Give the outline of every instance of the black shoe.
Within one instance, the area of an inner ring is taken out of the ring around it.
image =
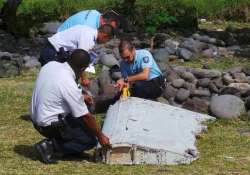
[[[37,151],[38,151],[41,156],[44,163],[49,164],[57,163],[57,162],[54,158],[53,152],[54,154],[52,142],[47,139],[45,139],[35,144],[35,147]]]

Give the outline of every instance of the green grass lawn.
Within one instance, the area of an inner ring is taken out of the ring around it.
[[[25,72],[19,77],[0,79],[0,164],[0,174],[50,174],[92,174],[102,175],[109,174],[125,175],[146,174],[152,175],[175,174],[191,175],[216,174],[250,174],[250,133],[240,134],[238,130],[250,128],[250,123],[244,116],[240,119],[229,121],[219,120],[209,125],[207,132],[201,135],[197,142],[198,148],[200,152],[200,158],[189,165],[167,166],[140,165],[136,166],[121,166],[107,165],[99,163],[88,162],[83,160],[63,160],[54,165],[46,165],[41,162],[38,155],[32,145],[37,142],[42,138],[36,131],[27,117],[31,96],[32,90],[37,72],[30,72]],[[212,67],[219,67],[219,65],[226,65],[226,68],[236,65],[234,61],[225,63],[223,62],[210,63]],[[190,65],[198,65],[201,63],[200,62],[186,63]],[[242,64],[245,65],[244,61]],[[235,62],[239,64],[240,62]],[[99,121],[101,120],[99,116]]]

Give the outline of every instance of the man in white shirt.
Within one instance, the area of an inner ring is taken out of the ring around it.
[[[70,59],[63,63],[52,61],[43,66],[37,78],[32,97],[31,108],[31,118],[35,128],[37,129],[39,133],[47,138],[34,145],[45,163],[55,163],[56,161],[55,153],[63,153],[63,155],[81,154],[84,151],[93,148],[97,143],[96,137],[100,144],[106,147],[110,146],[108,137],[105,136],[98,127],[94,118],[89,112],[86,105],[81,91],[78,87],[76,82],[81,74],[89,64],[90,60],[89,54],[85,51],[81,49],[77,49],[73,51]]]
[[[95,29],[85,25],[77,25],[63,31],[55,34],[51,37],[49,37],[45,47],[42,49],[39,60],[42,66],[49,62],[53,60],[57,61],[62,62],[66,61],[68,55],[64,53],[66,53],[71,52],[76,49],[82,49],[88,52],[94,47],[96,43],[103,43],[109,40],[113,37],[114,33],[112,25],[106,24],[104,25],[103,25],[97,29]]]

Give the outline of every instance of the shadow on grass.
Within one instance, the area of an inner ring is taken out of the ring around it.
[[[23,114],[25,115],[21,115],[20,118],[21,119],[25,121],[31,121],[31,115],[29,114]]]
[[[39,160],[40,161],[42,162],[42,160],[39,155],[34,146],[32,145],[16,145],[14,148],[14,152],[22,156],[32,160],[35,161]],[[94,157],[90,154],[86,153],[84,153],[80,155],[66,155],[68,156],[58,158],[58,160],[65,161],[73,161],[77,162],[84,161],[91,162],[95,162],[95,161]]]
[[[16,145],[14,148],[14,152],[22,156],[30,159],[36,161],[36,160],[40,160],[38,153],[36,151],[34,146],[32,145]]]

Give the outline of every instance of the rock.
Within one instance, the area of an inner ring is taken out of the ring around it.
[[[234,55],[238,57],[249,58],[250,56],[250,48],[242,48],[238,50],[237,49]]]
[[[172,39],[167,39],[165,42],[165,47],[170,48],[173,50],[175,50],[176,53],[178,46],[179,48],[180,43],[178,41],[170,40]]]
[[[250,67],[244,67],[243,70],[244,73],[248,76],[250,76]]]
[[[120,60],[121,58],[119,51],[120,50],[116,47],[114,48],[113,48],[112,52],[114,56],[117,60]]]
[[[229,84],[229,87],[233,87],[240,90],[241,91],[246,91],[250,89],[250,84],[246,83],[233,83]]]
[[[184,87],[183,86],[185,82],[183,79],[177,79],[172,82],[173,87],[178,88]]]
[[[246,91],[241,94],[243,96],[241,97],[246,97],[250,96],[250,89]]]
[[[223,75],[222,78],[226,85],[233,83],[234,83],[234,79],[231,77],[233,76],[231,76],[227,73]]]
[[[180,75],[183,73],[188,71],[188,68],[187,68],[183,66],[172,66],[173,71],[174,71]]]
[[[188,50],[184,48],[180,48],[179,51],[179,57],[185,60],[185,61],[192,60],[190,59],[195,58],[195,55],[191,52]]]
[[[229,94],[237,96],[240,96],[241,93],[239,89],[232,87],[225,87],[221,89],[221,93],[222,95]]]
[[[195,39],[201,42],[210,43],[210,39],[211,40],[209,36],[205,35],[197,37]]]
[[[99,84],[100,84],[101,92],[105,86],[110,84],[112,80],[111,79],[110,74],[108,70],[105,70],[101,72],[98,78]]]
[[[122,76],[121,72],[112,72],[111,75],[112,80],[117,81],[117,80],[122,78]]]
[[[224,86],[223,81],[221,77],[217,77],[219,78],[215,78],[210,81],[218,88],[223,88]]]
[[[178,74],[174,71],[172,70],[168,70],[167,73],[166,77],[168,82],[172,82],[176,79],[179,79],[180,78]]]
[[[198,89],[191,91],[191,96],[202,97],[202,96],[209,97],[211,96],[211,94],[209,90],[205,89]]]
[[[165,42],[170,36],[165,33],[156,33],[153,38],[153,48],[164,48],[165,46]]]
[[[12,60],[5,58],[2,57],[0,60],[0,78],[5,78],[7,77],[16,76],[20,75],[21,71],[21,66],[19,62],[14,60]]]
[[[204,100],[197,98],[192,98],[194,99],[189,99],[183,103],[183,108],[193,111],[202,113],[206,113],[207,112],[209,108],[209,104]]]
[[[219,77],[221,76],[221,72],[217,70],[209,70],[205,69],[195,68],[196,69],[192,69],[191,72],[198,78],[212,78]]]
[[[24,65],[26,68],[37,68],[41,66],[40,62],[37,60],[38,59],[34,57],[32,58],[31,59],[26,61]]]
[[[240,98],[232,95],[220,95],[222,96],[217,96],[212,98],[210,108],[211,114],[219,118],[230,119],[239,117],[241,114],[246,112],[245,108],[244,103]]]
[[[208,87],[211,92],[214,93],[219,93],[220,91],[217,87],[213,82],[210,82]]]
[[[163,93],[163,95],[166,99],[170,99],[171,97],[175,97],[178,91],[179,90],[175,88],[169,84],[168,83]]]
[[[182,88],[180,89],[179,89],[175,97],[175,100],[180,103],[184,102],[190,95],[190,91]]]
[[[169,67],[166,63],[160,62],[158,64],[160,70],[163,72],[167,71],[167,70]]]
[[[247,110],[250,110],[250,96],[246,98],[245,101],[245,106]]]
[[[227,49],[223,47],[219,47],[218,50],[218,55],[222,57],[229,57],[230,54],[229,53]]]
[[[101,92],[103,95],[113,97],[117,95],[119,91],[118,87],[117,89],[113,84],[108,84],[106,85],[105,85],[101,91]]]
[[[193,83],[185,82],[183,86],[183,88],[190,90],[190,91],[194,91],[196,88],[196,83]]]
[[[216,56],[214,53],[213,49],[205,49],[207,50],[203,50],[201,54],[202,57],[208,58],[212,58]]]
[[[165,104],[169,104],[168,100],[167,100],[163,97],[159,97],[155,100],[158,102]]]
[[[98,81],[97,79],[90,79],[90,83],[88,89],[92,94],[94,97],[98,96],[99,92],[99,88]]]
[[[209,47],[208,46],[206,43],[201,42],[197,40],[191,39],[193,38],[189,38],[182,43],[180,45],[181,48],[184,48],[196,54],[198,54],[203,50]]]
[[[163,48],[159,49],[155,49],[152,53],[153,56],[156,62],[162,62],[167,63],[169,62],[169,58],[168,58],[170,54],[168,50],[169,49]]]
[[[189,82],[194,82],[196,79],[194,75],[190,72],[184,72],[180,74],[180,77]]]
[[[100,56],[100,63],[106,66],[111,67],[115,65],[119,65],[119,63],[117,59],[115,58],[113,54],[103,54],[101,55]]]
[[[227,70],[227,72],[228,72],[232,75],[236,73],[241,73],[243,69],[241,66],[236,66],[238,67],[234,67]]]
[[[209,83],[210,83],[210,79],[208,78],[201,78],[203,79],[199,79],[198,82],[198,86],[204,87],[204,88],[208,87]]]
[[[239,50],[240,50],[240,46],[238,45],[232,45],[234,46],[227,47],[227,51],[228,50],[234,53]]]
[[[249,81],[246,75],[245,74],[245,73],[240,72],[238,73],[234,73],[232,74],[234,79],[235,79],[235,82],[238,83],[248,83]]]
[[[58,28],[61,24],[60,22],[56,21],[52,22],[48,22],[44,23],[42,28],[39,30],[44,33],[52,34],[56,33]]]

